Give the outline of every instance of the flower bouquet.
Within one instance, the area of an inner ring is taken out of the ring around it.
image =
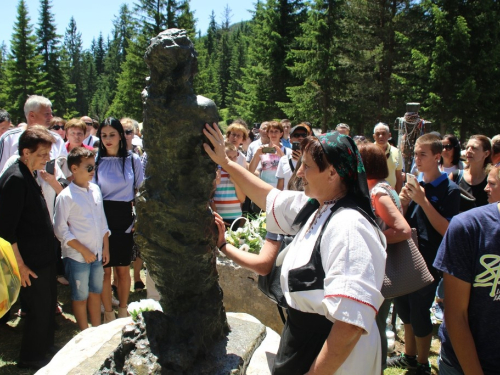
[[[128,311],[134,321],[137,321],[138,315],[145,311],[161,311],[163,312],[161,305],[156,301],[152,299],[144,299],[139,302],[133,302],[128,305]]]
[[[266,219],[265,212],[257,216],[248,218],[242,217],[235,220],[230,228],[226,232],[225,238],[227,243],[229,243],[243,251],[258,254],[264,243],[264,239],[266,235]],[[245,220],[245,224],[241,227],[234,231],[232,226],[239,220]]]

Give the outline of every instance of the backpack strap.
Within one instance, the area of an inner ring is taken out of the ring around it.
[[[295,170],[295,167],[293,165],[292,158],[288,158],[289,165],[292,172],[292,174]]]

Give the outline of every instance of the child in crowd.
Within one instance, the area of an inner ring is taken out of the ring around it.
[[[56,236],[61,241],[63,258],[66,274],[70,282],[72,305],[74,314],[78,325],[81,330],[88,328],[87,309],[89,314],[91,323],[94,327],[101,324],[101,314],[100,310],[104,273],[103,266],[109,262],[109,246],[108,237],[110,233],[104,212],[102,195],[98,186],[91,182],[95,172],[95,152],[81,147],[73,148],[67,158],[67,164],[73,175],[73,182],[60,193],[56,201],[54,219],[54,228]]]
[[[221,215],[226,225],[230,226],[234,221],[236,219],[242,216],[241,204],[245,201],[246,196],[238,186],[233,183],[228,173],[222,169],[218,169],[215,182],[216,186],[213,201],[212,209]],[[232,142],[225,142],[225,147],[226,155],[233,161],[237,162],[239,155],[237,148]]]

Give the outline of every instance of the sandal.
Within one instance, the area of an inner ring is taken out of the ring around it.
[[[67,286],[69,285],[69,282],[64,276],[60,275],[61,276],[57,276],[57,282],[62,285]]]
[[[135,292],[139,292],[143,290],[145,287],[144,283],[142,281],[138,281],[134,283],[134,290]]]

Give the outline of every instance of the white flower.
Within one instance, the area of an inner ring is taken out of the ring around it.
[[[248,252],[250,249],[250,247],[246,244],[242,245],[239,249],[239,250]]]
[[[139,302],[133,302],[129,304],[127,309],[129,313],[132,317],[134,321],[136,321],[139,314],[145,311],[159,311],[163,312],[161,305],[156,301],[152,299],[144,299]]]

